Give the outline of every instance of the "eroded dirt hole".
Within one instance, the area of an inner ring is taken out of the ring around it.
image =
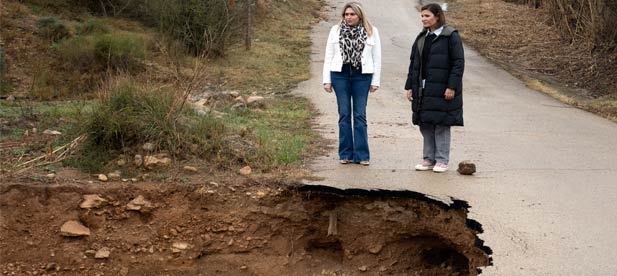
[[[483,267],[491,265],[490,251],[476,235],[483,231],[479,223],[467,218],[467,203],[455,199],[451,205],[411,192],[341,190],[320,186],[302,186],[251,184],[220,184],[212,182],[203,185],[155,184],[97,186],[93,185],[0,185],[0,273],[4,275],[330,275],[478,275]],[[60,231],[62,225],[69,220],[77,221],[90,230],[90,236],[66,237]],[[84,195],[99,195],[106,203],[83,209]],[[146,209],[135,210],[134,206],[137,199],[149,204]]]

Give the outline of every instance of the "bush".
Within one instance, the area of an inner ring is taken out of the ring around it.
[[[182,101],[178,99],[173,91],[140,89],[131,81],[124,80],[119,82],[108,90],[90,116],[86,118],[85,129],[80,132],[89,134],[88,141],[82,150],[81,158],[100,156],[114,157],[114,153],[129,151],[137,152],[140,146],[147,142],[157,145],[157,151],[167,152],[176,157],[193,156],[204,156],[217,152],[220,146],[221,137],[225,134],[225,127],[218,119],[208,116],[199,116],[190,110],[182,108]],[[108,161],[98,159],[102,165]]]
[[[215,56],[220,56],[224,55],[227,44],[229,44],[233,37],[240,37],[241,24],[239,15],[242,8],[238,6],[230,7],[228,1],[214,0],[207,0],[203,1],[193,0],[188,1],[176,0],[161,0],[152,2],[152,9],[159,19],[159,26],[162,32],[170,34],[173,37],[182,41],[189,51],[194,55],[198,55],[206,52]]]
[[[97,15],[132,18],[159,28],[161,32],[181,41],[188,51],[194,55],[199,55],[203,53],[207,53],[213,56],[224,56],[227,47],[234,38],[243,38],[242,32],[244,28],[246,19],[244,1],[214,0],[138,0],[131,1],[117,0],[68,0],[64,1],[54,0],[26,0],[33,4],[59,10],[64,10],[68,9],[75,13],[85,9],[93,14]],[[63,33],[63,25],[56,19],[48,19],[47,25],[49,25],[42,33],[55,39]],[[81,34],[85,34],[97,32],[96,28],[103,27],[99,22],[94,21],[84,23],[77,31]]]
[[[56,42],[60,40],[70,36],[69,30],[58,18],[54,17],[43,17],[38,20],[37,24],[38,28],[38,34],[42,37],[49,39],[53,42]]]
[[[140,124],[146,121],[141,118],[145,109],[145,103],[139,98],[142,98],[137,88],[131,84],[123,83],[110,92],[110,94],[102,100],[101,104],[96,108],[86,126],[92,146],[106,148],[114,150],[119,150],[126,146],[130,147],[138,144],[140,140],[145,141],[147,135],[139,133],[144,127]]]
[[[103,20],[94,18],[90,18],[78,27],[77,31],[79,35],[98,34],[105,34],[110,32],[109,28]]]
[[[94,55],[97,61],[105,67],[111,70],[122,72],[136,72],[143,69],[142,60],[145,59],[147,48],[144,41],[139,37],[121,34],[105,34],[96,37],[94,47]]]
[[[99,64],[92,62],[96,59],[94,47],[94,41],[92,37],[76,36],[76,37],[60,42],[53,47],[58,54],[60,61],[63,65],[63,68],[81,72],[83,73],[90,72],[101,72],[105,63]]]
[[[611,0],[536,0],[541,2],[542,6],[548,10],[552,18],[554,23],[564,38],[570,41],[591,44],[593,48],[613,51],[617,51],[617,28],[613,27],[617,24],[617,1]]]
[[[77,36],[55,44],[53,47],[58,58],[52,66],[56,71],[55,77],[59,80],[55,85],[61,90],[61,94],[65,96],[70,95],[80,95],[91,91],[96,88],[107,75],[104,73],[106,69],[106,64],[97,62],[94,50],[94,36]]]

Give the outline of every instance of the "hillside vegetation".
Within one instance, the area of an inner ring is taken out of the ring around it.
[[[2,64],[1,96],[16,100],[0,102],[0,144],[4,157],[0,169],[7,171],[17,171],[42,164],[71,165],[93,173],[116,169],[119,163],[132,162],[133,155],[144,152],[144,145],[148,145],[148,153],[169,156],[179,165],[198,159],[207,170],[232,169],[250,166],[259,173],[301,166],[301,157],[307,153],[307,145],[315,142],[316,137],[310,130],[311,117],[310,106],[306,100],[293,98],[286,93],[298,83],[308,78],[310,24],[319,21],[321,2],[317,0],[258,1],[144,1],[27,0],[3,2],[1,18]],[[57,138],[41,137],[37,130],[51,129],[62,133]],[[138,169],[125,166],[120,169],[124,175],[138,175]],[[25,146],[19,143],[23,138],[44,140]],[[23,163],[42,155],[47,155],[46,162]],[[295,21],[295,28],[288,28],[289,21]],[[59,148],[67,151],[60,155]]]

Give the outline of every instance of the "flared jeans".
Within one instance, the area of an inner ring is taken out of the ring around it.
[[[331,72],[332,87],[335,92],[337,100],[339,118],[338,122],[339,132],[339,156],[340,160],[351,160],[357,163],[361,161],[370,161],[370,155],[367,130],[366,109],[370,87],[372,79],[372,74],[362,74],[361,68],[355,68],[348,64],[344,64],[342,68],[341,72]]]

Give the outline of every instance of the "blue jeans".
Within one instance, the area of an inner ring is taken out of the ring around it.
[[[450,131],[451,127],[449,126],[434,125],[428,124],[419,124],[420,130],[424,140],[423,147],[423,160],[433,163],[437,162],[440,163],[448,164],[449,160],[451,136]]]
[[[350,65],[344,64],[341,72],[331,72],[332,87],[335,92],[337,100],[339,119],[338,123],[339,129],[339,156],[340,160],[352,160],[355,162],[366,161],[370,161],[370,155],[368,141],[366,114],[366,108],[370,86],[372,79],[372,74],[362,74],[361,68],[354,68]]]

